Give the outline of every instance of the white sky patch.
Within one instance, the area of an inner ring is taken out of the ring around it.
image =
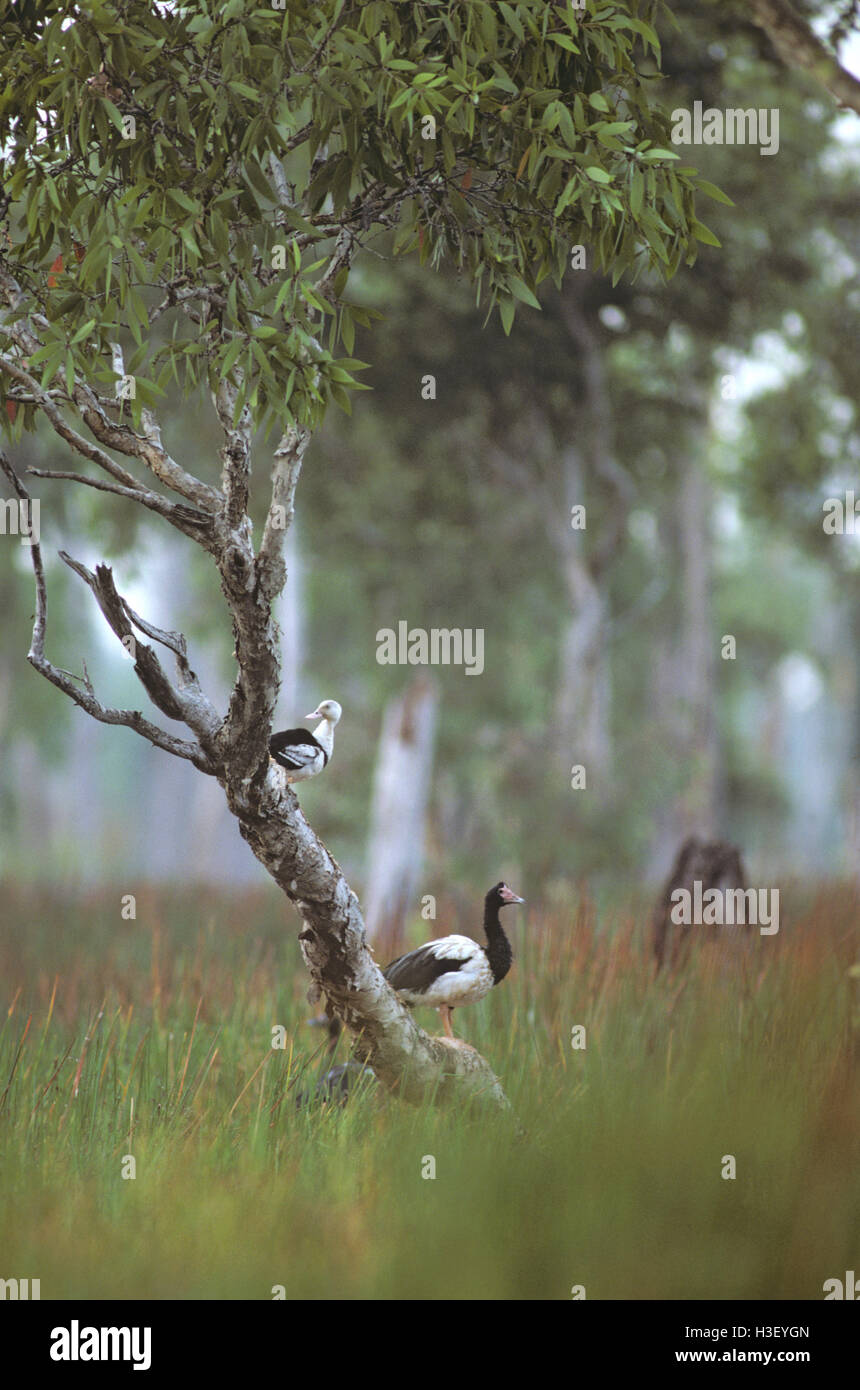
[[[847,37],[838,50],[839,61],[844,68],[860,80],[860,35],[851,34]],[[815,16],[810,22],[810,26],[819,37],[826,41],[829,27],[834,17],[833,10],[828,6],[826,14]]]
[[[721,542],[730,542],[739,538],[743,530],[743,522],[738,503],[736,498],[727,494],[722,494],[716,499],[713,509],[713,532],[716,539]]]
[[[642,545],[649,554],[655,554],[657,547],[658,534],[656,518],[652,513],[640,508],[632,511],[628,517],[627,526],[629,534]]]
[[[728,349],[721,350],[717,355],[720,373],[717,384],[719,388],[727,376],[733,378],[734,395],[725,397],[718,391],[713,405],[712,418],[718,438],[724,442],[737,442],[743,431],[742,411],[745,404],[764,392],[777,388],[805,370],[804,358],[792,349],[787,338],[801,336],[804,323],[798,314],[788,314],[785,321],[786,337],[774,331],[758,334],[753,340],[750,355],[738,354]]]
[[[855,417],[855,408],[851,401],[843,397],[838,397],[834,396],[831,401],[829,408],[831,416],[835,422],[843,426],[847,426],[851,424]]]
[[[628,323],[627,316],[622,309],[615,305],[608,304],[602,306],[598,312],[601,322],[607,327],[614,331],[620,331],[626,327]]]
[[[777,674],[783,699],[786,705],[797,712],[802,713],[812,708],[821,697],[824,691],[824,683],[816,667],[806,656],[799,652],[791,652],[780,661],[777,670]]]

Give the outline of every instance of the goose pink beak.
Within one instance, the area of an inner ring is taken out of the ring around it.
[[[505,903],[516,904],[523,904],[525,899],[517,895],[505,885],[499,892]]]

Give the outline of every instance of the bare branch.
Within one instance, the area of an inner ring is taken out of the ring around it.
[[[150,327],[164,313],[172,307],[179,307],[184,308],[195,299],[199,299],[220,309],[225,309],[227,304],[226,297],[204,285],[178,289],[172,285],[165,285],[166,293],[164,300],[147,314]]]
[[[26,472],[37,477],[70,481],[132,500],[164,517],[186,534],[200,530],[211,530],[214,521],[210,514],[172,501],[148,490],[125,487],[64,470],[52,470],[29,467]]]
[[[116,590],[111,569],[104,565],[98,565],[94,573],[63,551],[59,551],[60,557],[90,588],[108,624],[123,644],[130,638],[136,674],[156,707],[169,717],[186,723],[197,735],[204,747],[210,746],[222,722],[217,713],[203,694],[182,652],[182,670],[185,680],[184,688],[177,690],[168,678],[152,648],[134,639],[130,607]],[[167,633],[160,633],[157,639],[177,650]]]
[[[247,510],[250,483],[252,424],[251,412],[247,405],[243,406],[235,425],[234,418],[239,388],[227,377],[221,379],[213,398],[217,414],[227,440],[219,453],[222,463],[222,489],[225,500],[225,518],[231,531],[239,528]]]
[[[194,676],[187,661],[187,644],[183,633],[160,629],[149,623],[136,613],[126,599],[122,598],[123,607],[133,623],[137,627],[153,640],[158,642],[174,652],[181,670],[189,676]]]
[[[15,361],[4,354],[0,354],[0,367],[15,380],[24,385],[35,400],[57,434],[73,447],[77,453],[95,463],[131,492],[143,491],[142,484],[130,473],[96,445],[92,444],[68,424],[59,408],[50,396],[28,372]]]
[[[75,403],[88,427],[101,444],[143,462],[160,482],[204,510],[217,511],[223,500],[219,492],[187,472],[169,454],[162,445],[160,429],[149,411],[142,411],[143,434],[137,434],[131,427],[110,421],[96,395],[88,386],[77,382],[74,394]]]
[[[860,81],[843,67],[836,56],[820,41],[805,20],[801,18],[787,0],[750,0],[751,18],[768,36],[781,60],[789,67],[806,71],[835,98],[839,104],[860,113]]]
[[[356,238],[354,232],[344,225],[337,238],[334,251],[323,275],[316,284],[315,291],[328,299],[335,280],[341,269],[350,265],[355,250]]]
[[[257,557],[257,569],[261,590],[270,602],[280,593],[287,578],[283,555],[285,538],[294,518],[294,499],[305,453],[310,441],[310,432],[304,428],[286,431],[275,450],[270,507]]]
[[[198,743],[177,738],[150,722],[139,711],[114,709],[103,705],[96,699],[85,665],[83,677],[76,677],[52,664],[44,652],[47,620],[47,592],[40,544],[34,540],[30,545],[36,591],[36,610],[28,660],[35,669],[93,718],[102,723],[128,727],[162,750],[191,762],[201,771],[214,776],[215,768]],[[0,466],[20,500],[30,502],[30,496],[4,452],[0,449]],[[83,682],[84,690],[78,688],[77,681]]]
[[[272,150],[269,157],[271,174],[279,202],[282,207],[292,207],[294,203],[294,197],[284,171],[282,162],[283,154],[279,155]]]

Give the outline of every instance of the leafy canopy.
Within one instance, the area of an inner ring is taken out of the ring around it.
[[[694,216],[695,173],[668,147],[669,116],[654,101],[660,54],[653,2],[592,3],[584,13],[563,2],[462,0],[276,0],[276,5],[206,0],[170,7],[145,0],[87,0],[75,5],[0,0],[0,176],[0,262],[23,292],[14,316],[36,315],[40,345],[28,362],[44,388],[71,395],[74,379],[112,391],[120,372],[110,345],[123,347],[125,372],[135,377],[134,422],[173,382],[187,392],[229,376],[237,388],[236,417],[247,403],[257,426],[316,424],[331,398],[347,409],[361,364],[352,357],[355,329],[372,315],[346,297],[349,272],[358,249],[389,231],[382,248],[432,261],[451,258],[510,331],[517,300],[537,307],[536,288],[547,275],[560,284],[573,245],[587,244],[592,261],[617,275],[651,265],[670,275],[710,235]],[[17,429],[32,423],[36,406],[19,405]]]

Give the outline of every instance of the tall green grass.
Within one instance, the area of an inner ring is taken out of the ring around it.
[[[836,890],[783,907],[782,932],[726,959],[704,947],[681,976],[652,978],[644,913],[628,908],[600,912],[580,900],[512,922],[516,956],[513,973],[487,1000],[454,1015],[456,1031],[482,1051],[504,1082],[515,1116],[428,1104],[412,1108],[369,1084],[344,1107],[294,1102],[331,1063],[319,1032],[308,1027],[307,983],[288,910],[275,894],[138,893],[136,921],[123,921],[116,893],[73,897],[6,889],[0,930],[0,1278],[40,1278],[43,1298],[268,1298],[279,1284],[290,1298],[569,1298],[572,1286],[584,1284],[588,1298],[811,1298],[860,1259],[860,1095],[856,1006],[857,900]],[[272,1026],[287,1028],[287,1049],[271,1049]],[[571,1027],[586,1026],[587,1048],[571,1048]],[[721,1177],[723,1155],[736,1157],[736,1180]],[[441,911],[441,930],[474,930]],[[136,1178],[121,1176],[126,1155],[135,1159]],[[435,1159],[436,1179],[421,1177],[427,1156]],[[419,1021],[435,1031],[436,1015],[419,1012]]]

